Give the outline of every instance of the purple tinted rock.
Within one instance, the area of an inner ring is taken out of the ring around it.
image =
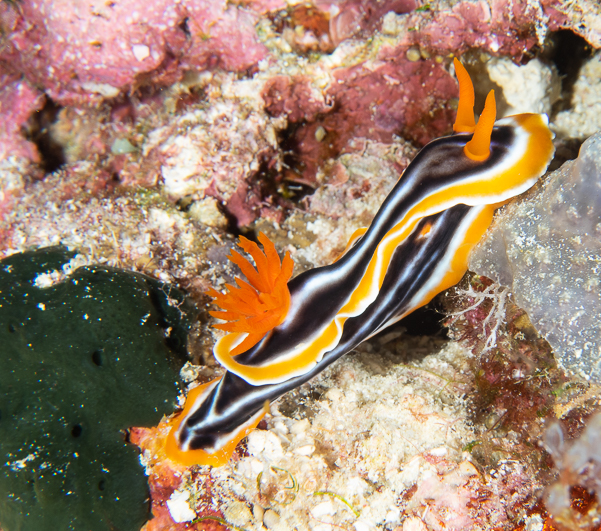
[[[294,174],[290,173],[288,179],[314,186],[316,173],[323,161],[337,157],[340,153],[353,152],[354,139],[366,139],[389,144],[395,135],[400,136],[422,146],[434,138],[448,133],[454,118],[454,112],[447,103],[458,95],[456,82],[443,65],[432,59],[412,61],[406,57],[407,47],[395,48],[383,48],[377,61],[369,61],[356,66],[340,68],[334,71],[334,83],[326,95],[333,103],[330,111],[295,130],[290,142],[294,149],[297,163]],[[317,133],[322,127],[322,134]]]
[[[0,13],[0,21],[9,31],[5,38],[7,44],[0,58],[33,84],[42,87],[54,101],[63,104],[95,102],[147,84],[168,85],[181,78],[184,69],[204,69],[219,66],[228,70],[241,71],[253,65],[265,55],[266,49],[257,39],[254,26],[256,16],[250,11],[230,5],[225,1],[199,0],[172,1],[168,0],[122,0],[118,2],[97,3],[90,1],[73,2],[69,0],[24,0],[15,5],[4,6]]]
[[[39,162],[39,154],[34,144],[23,137],[22,130],[32,113],[41,109],[44,102],[44,96],[38,91],[30,86],[27,82],[20,80],[18,76],[4,73],[0,73],[0,158],[13,157],[24,159],[34,162]]]

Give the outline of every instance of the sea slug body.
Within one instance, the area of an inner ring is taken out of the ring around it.
[[[334,264],[304,272],[288,282],[293,270],[288,256],[281,263],[267,237],[259,237],[266,253],[246,240],[240,244],[255,258],[257,272],[238,255],[233,258],[250,282],[237,280],[238,287],[229,286],[230,294],[211,293],[225,311],[215,313],[216,317],[237,322],[219,326],[231,333],[219,340],[214,347],[215,358],[228,370],[222,378],[190,390],[183,412],[174,418],[166,444],[167,456],[184,464],[221,465],[228,461],[236,445],[261,419],[268,403],[307,381],[354,347],[427,303],[437,294],[457,283],[466,272],[469,253],[489,227],[496,208],[532,187],[545,171],[554,153],[551,134],[545,115],[521,114],[496,121],[494,93],[490,93],[477,126],[473,114],[474,91],[470,78],[459,61],[454,62],[460,85],[460,101],[453,135],[431,141],[415,157],[381,207],[369,228],[356,234],[341,257]],[[289,295],[281,289],[287,284]]]

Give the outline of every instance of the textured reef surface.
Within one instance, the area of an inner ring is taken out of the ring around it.
[[[601,11],[597,0],[488,1],[356,0],[307,1],[119,0],[5,0],[0,2],[0,257],[2,261],[1,328],[11,371],[0,372],[0,446],[2,450],[0,527],[5,531],[19,530],[20,514],[27,510],[34,529],[39,516],[73,522],[72,529],[218,530],[411,531],[496,529],[510,531],[592,530],[601,528],[598,482],[599,462],[600,250],[599,171],[601,116]],[[505,207],[472,261],[472,272],[423,311],[365,343],[310,382],[282,398],[224,467],[182,466],[165,459],[161,446],[171,414],[179,407],[175,356],[187,360],[178,377],[189,388],[223,374],[211,351],[220,334],[210,327],[208,288],[222,288],[240,272],[226,259],[240,233],[254,239],[262,231],[295,261],[295,274],[336,260],[356,228],[367,226],[410,161],[427,142],[451,132],[459,95],[452,64],[458,55],[474,80],[478,114],[488,91],[495,88],[499,115],[527,112],[548,113],[557,152],[551,171],[532,192]],[[98,307],[80,293],[88,285],[108,305],[101,336],[115,348],[102,350],[91,319],[78,318],[73,325],[68,309],[93,317]],[[176,290],[164,292],[165,283],[177,287],[199,309],[184,317]],[[39,249],[62,244],[70,254],[55,255]],[[132,363],[123,379],[112,371],[118,363]],[[69,361],[76,347],[85,353],[76,365]],[[51,366],[53,371],[38,379],[32,371]],[[139,449],[125,444],[122,429]]]

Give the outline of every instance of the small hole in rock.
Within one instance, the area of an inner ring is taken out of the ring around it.
[[[189,17],[185,17],[178,25],[179,29],[183,32],[187,39],[191,37],[191,33],[188,25]]]
[[[103,364],[103,360],[102,351],[98,350],[92,353],[92,362],[97,366],[102,366]]]
[[[77,438],[81,436],[82,432],[82,428],[80,424],[76,424],[78,425],[73,426],[71,432],[72,437]]]
[[[434,336],[443,338],[447,337],[447,331],[442,324],[443,316],[431,306],[426,306],[418,309],[399,321],[399,325],[405,328],[407,335],[416,336]]]
[[[14,333],[16,331],[14,326],[11,323],[10,325],[9,323],[8,328],[9,333]]]
[[[554,113],[570,109],[572,102],[572,98],[575,84],[578,79],[578,74],[585,61],[592,57],[594,51],[592,47],[584,38],[570,30],[566,29],[550,33],[547,39],[547,48],[545,52],[547,59],[554,63],[561,78],[562,87],[561,90],[561,99],[555,103],[553,109]]]
[[[64,165],[66,161],[63,146],[60,144],[52,133],[52,126],[57,121],[61,106],[54,103],[51,99],[47,98],[44,107],[33,114],[26,127],[26,137],[36,145],[41,157],[41,165],[45,173],[52,173]]]
[[[167,337],[166,336],[165,341],[167,345],[171,350],[178,351],[181,349],[182,345],[180,338],[174,335],[171,335]]]
[[[104,479],[103,479],[98,482],[98,488],[100,491],[104,491],[106,483]]]

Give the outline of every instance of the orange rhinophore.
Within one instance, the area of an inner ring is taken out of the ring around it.
[[[487,95],[485,107],[476,126],[474,116],[474,103],[475,99],[472,81],[467,71],[458,59],[454,57],[454,65],[459,84],[460,95],[457,112],[456,120],[453,126],[454,133],[474,133],[473,137],[464,148],[465,155],[470,159],[476,161],[486,160],[490,154],[490,146],[492,130],[496,120],[496,103],[493,89]]]
[[[475,130],[474,107],[475,96],[474,93],[474,88],[470,77],[466,69],[457,58],[454,58],[455,71],[458,79],[460,96],[457,112],[456,120],[453,126],[454,133],[471,133]]]
[[[287,284],[292,275],[294,263],[287,252],[281,262],[273,243],[261,232],[258,238],[263,247],[264,252],[253,242],[242,236],[238,245],[255,259],[256,270],[249,261],[236,251],[228,258],[240,267],[248,282],[236,277],[237,286],[226,284],[228,291],[227,295],[210,288],[209,294],[223,311],[210,311],[211,316],[230,322],[213,325],[214,327],[228,332],[247,333],[246,338],[230,352],[231,357],[243,353],[259,342],[266,333],[282,323],[288,312],[290,305],[290,294]]]
[[[490,147],[492,131],[496,120],[496,103],[493,89],[487,96],[484,109],[475,128],[473,137],[465,146],[464,151],[467,157],[476,161],[482,161],[488,158],[490,154]]]

